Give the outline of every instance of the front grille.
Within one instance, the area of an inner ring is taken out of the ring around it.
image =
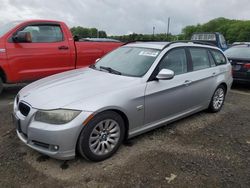
[[[22,115],[27,116],[28,115],[30,111],[30,107],[27,105],[21,102],[20,102],[18,106],[18,108]]]

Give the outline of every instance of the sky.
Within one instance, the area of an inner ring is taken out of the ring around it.
[[[63,21],[67,23],[69,27],[75,26],[92,27],[105,31],[110,35],[120,35],[134,33],[151,34],[155,26],[155,33],[167,33],[167,27],[168,17],[170,17],[170,32],[173,34],[179,34],[184,27],[188,25],[195,25],[199,23],[205,23],[212,19],[219,17],[225,17],[231,19],[239,19],[246,20],[250,19],[250,0],[220,0],[216,1],[206,0],[0,0],[0,26],[10,21],[16,20],[33,19],[50,19]]]

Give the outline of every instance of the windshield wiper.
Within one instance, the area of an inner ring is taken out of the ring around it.
[[[113,69],[110,67],[100,66],[100,69],[106,70],[110,73],[117,74],[117,75],[121,75],[122,73],[118,71]]]

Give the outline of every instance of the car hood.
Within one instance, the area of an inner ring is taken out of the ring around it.
[[[139,78],[129,77],[117,75],[88,68],[83,68],[85,69],[80,69],[66,72],[51,76],[37,81],[23,88],[19,93],[19,100],[25,102],[29,104],[34,108],[41,109],[49,109],[66,108],[66,106],[91,97],[95,97],[99,95],[102,97],[105,93],[120,90],[118,89],[123,89],[140,80]]]

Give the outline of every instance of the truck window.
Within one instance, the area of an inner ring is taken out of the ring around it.
[[[26,27],[21,31],[26,31],[31,33],[32,41],[32,43],[36,43],[57,42],[63,41],[63,34],[61,29],[60,26],[56,25],[31,25]]]
[[[225,39],[223,35],[219,35],[219,37],[221,45],[222,48],[225,49],[227,48],[227,45]]]

